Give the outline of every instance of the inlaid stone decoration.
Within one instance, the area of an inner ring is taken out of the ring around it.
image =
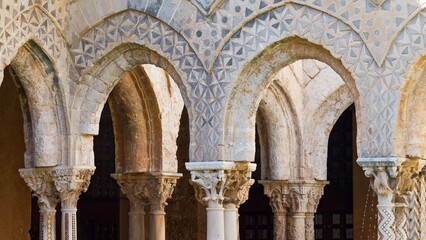
[[[171,102],[179,92],[188,113],[190,137],[188,161],[207,164],[196,168],[195,174],[206,172],[220,180],[213,185],[225,188],[228,171],[233,171],[235,162],[249,163],[254,160],[256,124],[265,128],[259,131],[263,147],[269,147],[263,153],[266,168],[261,169],[264,179],[275,180],[308,179],[327,180],[326,157],[328,135],[339,114],[350,104],[354,103],[356,111],[357,139],[357,156],[373,182],[388,183],[390,198],[380,205],[379,238],[418,238],[425,235],[421,221],[425,217],[406,207],[424,208],[422,170],[412,167],[411,163],[426,158],[426,136],[423,104],[426,99],[423,88],[426,47],[426,1],[419,0],[114,0],[2,0],[0,6],[0,84],[3,79],[5,69],[8,65],[18,87],[23,112],[26,150],[25,167],[29,169],[49,168],[63,168],[70,172],[69,187],[53,190],[48,195],[65,197],[79,178],[87,185],[92,172],[83,176],[78,175],[81,169],[94,169],[93,136],[98,134],[100,113],[110,94],[125,74],[134,74],[134,68],[147,63],[164,69],[165,79],[171,77],[176,84],[176,92],[167,83],[160,89],[153,87],[157,93],[169,93]],[[158,172],[176,173],[175,144],[176,127],[182,104],[168,106],[165,100],[160,108],[176,110],[171,114],[147,114],[148,123],[159,120],[158,129],[165,141],[154,147],[155,137],[141,148],[126,138],[118,146],[132,146],[131,153],[149,152],[150,159],[157,159],[155,153],[171,159],[161,159],[161,166],[149,168]],[[399,194],[391,184],[409,173],[417,183]],[[334,75],[321,76],[322,80],[304,81],[301,72],[312,80],[322,73],[306,59],[314,59],[327,66]],[[72,238],[77,224],[71,216],[76,210],[65,208],[63,216],[67,222],[68,238]],[[150,97],[136,97],[137,93],[127,95],[130,103],[137,103]],[[305,71],[291,65],[300,60],[312,67]],[[43,213],[43,226],[51,227],[44,221],[55,214],[51,210]],[[222,199],[214,199],[217,208],[223,208]],[[75,193],[74,204],[85,187]],[[334,84],[336,76],[341,78],[340,84]],[[225,236],[222,226],[214,226]],[[121,160],[129,155],[118,153]],[[45,228],[42,235],[53,230]],[[39,199],[46,194],[36,193]],[[287,70],[293,73],[279,75]],[[264,119],[263,125],[256,122]]]

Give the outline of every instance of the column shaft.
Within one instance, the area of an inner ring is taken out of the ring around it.
[[[238,227],[239,229],[238,222],[238,210],[235,205],[236,204],[225,204],[224,216],[225,234],[225,239],[228,240],[236,240],[238,237]]]
[[[40,240],[56,240],[56,210],[52,209],[42,209],[41,207],[39,211],[40,215],[40,235],[39,233]]]
[[[161,240],[165,240],[165,214],[167,214],[163,211],[154,211],[150,213],[150,239]]]
[[[61,239],[64,240],[77,240],[77,219],[76,217],[77,209],[66,209],[62,208],[61,210],[62,214],[61,223]]]
[[[306,230],[305,234],[306,240],[315,240],[314,218],[314,214],[312,213],[307,213],[305,217],[305,230]]]
[[[274,212],[274,239],[277,240],[285,240],[286,238],[286,229],[287,225],[286,218],[287,217],[285,212]]]
[[[224,209],[222,205],[223,204],[216,204],[213,202],[209,202],[209,204],[207,208],[206,207],[207,215],[207,240],[225,240],[224,217]]]
[[[145,214],[143,210],[138,211],[130,209],[129,216],[129,240],[145,240]]]
[[[306,240],[305,235],[305,215],[303,214],[294,214],[292,217],[292,223],[291,230],[289,233],[289,240]]]

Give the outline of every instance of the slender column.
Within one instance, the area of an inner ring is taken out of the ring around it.
[[[286,221],[288,204],[286,200],[285,196],[288,192],[287,183],[285,180],[279,181],[281,180],[277,180],[269,181],[263,180],[259,182],[264,186],[264,192],[270,199],[270,205],[272,209],[274,216],[274,240],[283,240],[287,239],[286,236],[286,229],[288,226]]]
[[[306,239],[309,239],[313,240],[315,239],[314,218],[315,216],[313,212],[307,212],[305,216],[305,228],[306,232],[305,233]]]
[[[315,240],[314,230],[313,217],[323,193],[324,186],[328,183],[327,181],[309,180],[288,180],[288,195],[286,196],[289,200],[289,212],[291,213],[293,222],[293,227],[289,233],[289,239],[298,239]]]
[[[426,239],[426,187],[425,174],[425,170],[423,169],[422,173],[419,178],[419,185],[418,183],[419,189],[418,197],[419,207],[419,230],[420,238],[418,239]]]
[[[406,200],[407,204],[405,208],[405,213],[407,221],[407,238],[415,240],[420,239],[420,216],[419,193],[419,185],[421,176],[414,179],[415,186],[413,188],[412,193],[407,195]]]
[[[173,191],[178,179],[183,175],[179,174],[166,174],[154,175],[150,183],[151,193],[149,197],[151,210],[150,215],[150,239],[161,240],[165,240],[165,207],[168,203],[166,201],[172,197]]]
[[[51,168],[44,168],[40,169],[34,168],[32,169],[20,169],[20,175],[25,181],[31,189],[33,191],[33,195],[37,197],[38,201],[40,217],[40,234],[39,236],[40,240],[56,240],[56,206],[59,201],[58,196],[52,178],[50,174]]]
[[[384,158],[376,160],[372,159],[368,160],[364,159],[360,159],[356,162],[365,169],[365,175],[370,178],[370,184],[372,188],[376,193],[378,197],[378,203],[377,207],[378,211],[378,240],[382,240],[407,239],[407,235],[406,212],[403,205],[397,202],[402,196],[407,196],[413,189],[415,184],[413,179],[425,165],[425,161],[417,159]]]
[[[270,198],[270,204],[274,213],[274,239],[280,240],[287,239],[298,239],[314,240],[314,223],[313,221],[317,206],[322,195],[324,186],[328,183],[327,181],[309,180],[274,180],[270,181],[260,181],[264,186],[265,192]],[[288,227],[288,232],[286,232],[286,224]]]
[[[230,171],[228,175],[226,185],[225,183],[224,205],[225,209],[224,214],[225,236],[225,240],[235,240],[239,238],[238,210],[239,206],[245,202],[248,198],[249,191],[250,187],[254,184],[254,180],[250,178],[252,173],[256,168],[256,164],[251,163],[247,162],[235,162],[235,169]]]
[[[171,173],[128,172],[130,173],[118,174],[112,174],[112,177],[115,178],[120,186],[122,192],[127,195],[131,204],[131,207],[129,215],[129,236],[131,240],[145,240],[144,217],[144,210],[145,206],[150,205],[150,239],[161,240],[165,240],[165,207],[169,198],[171,197],[178,178],[179,179],[183,174]]]
[[[86,192],[88,188],[90,183],[90,179],[93,174],[95,169],[94,167],[88,168],[68,168],[55,168],[51,173],[54,180],[55,185],[56,189],[59,193],[61,204],[62,219],[61,226],[61,240],[77,240],[77,219],[76,215],[77,211],[77,204],[79,197],[82,192]]]
[[[396,203],[395,206],[395,218],[396,216],[395,223],[395,230],[396,240],[406,240],[408,239],[407,232],[407,220],[405,210],[406,212],[406,204],[404,203]]]
[[[146,193],[144,186],[146,177],[139,177],[135,174],[112,174],[111,176],[116,179],[121,190],[127,197],[130,203],[129,220],[129,240],[145,240],[145,207],[149,204],[149,200],[145,197]]]
[[[225,240],[224,217],[224,210],[223,206],[225,185],[226,184],[228,175],[230,171],[235,169],[235,162],[230,162],[219,161],[215,162],[194,162],[186,163],[186,167],[191,173],[191,183],[194,187],[197,199],[206,206],[207,216],[207,240]]]

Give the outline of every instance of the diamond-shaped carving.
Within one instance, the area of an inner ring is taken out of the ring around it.
[[[220,6],[224,0],[191,0],[192,3],[196,6],[203,12],[207,15],[209,15],[214,12],[214,10]]]

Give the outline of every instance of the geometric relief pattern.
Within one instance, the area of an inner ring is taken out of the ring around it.
[[[235,81],[246,63],[268,46],[279,40],[295,35],[322,46],[331,52],[336,58],[341,59],[346,68],[351,72],[361,93],[361,108],[376,108],[380,106],[380,113],[386,110],[386,105],[390,96],[383,97],[376,93],[374,82],[381,81],[380,74],[369,75],[372,69],[377,71],[378,67],[360,36],[349,26],[325,13],[308,7],[295,4],[287,4],[285,6],[266,13],[248,23],[234,35],[232,39],[226,44],[215,64],[214,78],[224,81]],[[378,126],[369,132],[361,128],[363,138],[360,146],[361,152],[371,156],[382,154],[393,150],[390,138],[386,138],[393,130],[381,127],[386,126],[391,127],[396,114],[385,114],[386,119],[377,119],[377,115],[370,113],[361,115],[362,126]],[[379,89],[382,93],[387,85],[383,84]],[[397,95],[394,90],[393,95]],[[376,95],[372,98],[367,97]]]
[[[186,106],[189,112],[197,112],[195,115],[201,118],[204,112],[208,115],[207,105],[195,104],[193,103],[202,102],[210,92],[214,83],[206,81],[207,75],[201,62],[183,37],[167,25],[157,19],[138,11],[129,10],[107,19],[101,24],[95,27],[88,32],[77,42],[71,47],[70,52],[72,60],[79,75],[83,75],[83,71],[90,69],[94,64],[98,60],[109,53],[116,47],[126,43],[134,43],[142,45],[156,52],[170,61],[180,76],[185,87],[192,106]],[[198,124],[194,124],[198,131],[201,128],[206,127],[197,119],[192,119]],[[193,157],[199,160],[204,159],[203,156]],[[80,79],[72,79],[76,82]],[[190,141],[196,141],[194,138]]]
[[[66,44],[57,28],[45,14],[42,10],[37,7],[33,7],[24,12],[13,19],[9,23],[0,33],[0,54],[1,56],[0,63],[5,64],[9,64],[12,58],[16,55],[18,48],[24,44],[29,40],[32,39],[44,49],[54,62],[57,62],[61,53],[65,52]],[[6,19],[4,15],[3,19]]]
[[[292,2],[310,7],[326,13],[338,19],[352,27],[363,39],[376,62],[381,65],[387,52],[389,47],[396,36],[409,20],[417,14],[424,7],[416,0],[398,1],[386,1],[378,7],[370,1],[348,0],[341,1],[329,0],[295,0],[291,1],[261,0],[257,0],[247,1],[242,4],[238,1],[233,1],[227,0],[209,18],[198,12],[187,24],[176,30],[183,32],[184,37],[188,39],[203,61],[209,70],[215,58],[226,41],[234,34],[236,29],[238,29],[249,21],[270,10]]]

